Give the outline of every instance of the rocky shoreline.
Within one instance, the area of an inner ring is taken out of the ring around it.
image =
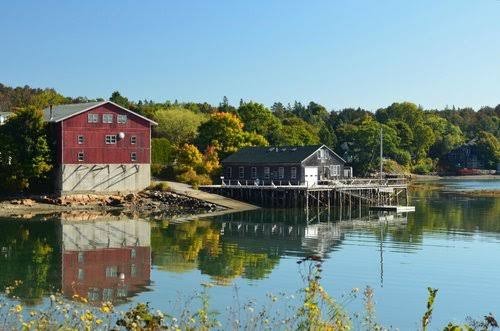
[[[210,213],[221,211],[227,209],[216,204],[179,194],[167,191],[150,189],[137,193],[132,193],[124,195],[113,195],[79,194],[65,196],[33,195],[24,197],[12,198],[7,198],[0,202],[0,217],[12,217],[21,216],[24,214],[47,214],[61,212],[92,211],[105,213],[109,212],[126,214],[154,219],[160,219],[182,215],[190,215]]]

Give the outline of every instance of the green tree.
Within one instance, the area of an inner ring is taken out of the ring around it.
[[[203,122],[207,120],[206,115],[198,113],[176,106],[171,108],[158,110],[154,113],[154,118],[158,125],[155,129],[155,135],[159,137],[166,138],[172,143],[177,146],[187,143],[192,143],[198,134],[198,129]]]
[[[31,107],[20,110],[2,126],[0,126],[0,168],[2,187],[15,191],[19,191],[27,189],[31,187],[45,183],[53,166],[52,161],[52,152],[49,145],[46,125],[44,121],[42,112]]]
[[[43,109],[51,105],[57,105],[61,104],[70,103],[69,99],[58,93],[53,89],[45,89],[33,97],[30,103],[30,105],[37,109]]]
[[[175,147],[171,144],[169,140],[165,138],[153,138],[151,141],[151,171],[152,175],[161,178],[170,179],[173,177],[172,170],[171,166],[175,158]]]
[[[243,130],[244,126],[240,119],[237,115],[230,113],[219,113],[211,114],[209,120],[202,124],[199,129],[199,134],[196,141],[199,146],[204,150],[209,146],[214,146],[222,155],[226,155],[232,153],[245,146],[264,146],[268,144],[267,140],[261,135],[251,132],[246,132]]]
[[[318,136],[318,130],[313,126],[301,119],[295,116],[287,117],[282,121],[282,129],[277,134],[277,145],[298,145],[298,146],[319,144],[320,140]]]
[[[383,134],[384,157],[391,158],[403,164],[409,163],[410,158],[409,153],[399,148],[400,140],[395,129],[389,126],[380,124],[370,117],[366,117],[361,123],[356,124],[345,124],[340,127],[338,131],[339,136],[342,142],[341,147],[343,151],[344,158],[353,165],[354,170],[359,174],[363,175],[373,171],[377,170],[380,162],[379,152],[380,146],[380,129],[382,126]]]
[[[424,121],[424,112],[422,108],[413,103],[407,102],[403,102],[401,103],[394,103],[391,105],[389,107],[377,110],[375,115],[377,120],[382,123],[386,123],[390,120],[393,119],[402,121],[410,125]]]
[[[426,117],[426,123],[432,130],[435,136],[435,140],[434,144],[430,148],[429,155],[432,157],[440,157],[444,155],[454,149],[460,145],[465,142],[464,136],[461,131],[459,127],[452,124],[445,119],[434,114],[428,114]]]
[[[481,131],[478,136],[477,147],[485,162],[486,166],[490,169],[496,169],[498,163],[500,163],[500,142],[493,134],[483,131]]]
[[[125,97],[121,95],[119,91],[114,91],[109,99],[111,101],[121,106],[129,109],[133,108],[132,105],[132,103]]]
[[[281,124],[278,118],[275,117],[271,111],[261,104],[250,101],[251,102],[242,103],[238,109],[237,112],[244,124],[245,130],[250,132],[254,132],[263,136],[272,144],[278,144],[278,139],[277,134],[281,129]]]

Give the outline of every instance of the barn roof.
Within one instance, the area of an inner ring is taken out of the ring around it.
[[[13,115],[13,112],[1,111],[0,110],[0,115],[9,116]]]
[[[264,164],[296,163],[300,163],[310,156],[319,149],[326,145],[310,145],[306,146],[279,146],[257,147],[246,147],[231,155],[222,160],[223,163],[241,163]],[[332,151],[336,155],[343,161],[343,159]]]
[[[136,113],[113,102],[109,101],[100,101],[96,102],[92,102],[72,104],[67,104],[57,105],[52,107],[52,115],[49,106],[43,110],[44,115],[44,119],[48,122],[59,122],[84,112],[105,104],[111,104],[119,108],[135,115],[152,123],[153,124],[157,124],[157,123],[143,116]]]

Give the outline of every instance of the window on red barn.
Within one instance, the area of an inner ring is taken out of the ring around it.
[[[84,160],[84,153],[83,151],[79,151],[77,157],[79,162],[85,161]]]
[[[127,121],[127,115],[117,115],[117,123],[121,124],[125,124]]]
[[[77,139],[78,143],[79,144],[83,144],[84,142],[84,136],[82,135],[78,135]]]
[[[108,144],[116,144],[117,140],[117,139],[116,135],[106,135],[105,138],[105,143]]]
[[[137,160],[137,154],[136,152],[132,152],[131,155],[131,160],[132,162],[136,162]]]
[[[98,118],[99,120],[98,114],[89,113],[88,116],[88,123],[98,123]]]
[[[137,142],[137,137],[135,136],[131,136],[130,140],[131,144],[136,144]]]
[[[113,123],[113,114],[103,114],[102,117],[102,122],[105,123]]]

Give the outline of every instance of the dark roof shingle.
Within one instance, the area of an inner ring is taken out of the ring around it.
[[[157,125],[157,123],[148,118],[121,106],[113,102],[109,101],[99,101],[95,102],[89,102],[85,103],[69,104],[57,105],[52,107],[52,112],[50,111],[50,107],[48,107],[43,110],[44,116],[45,121],[50,122],[59,122],[73,116],[96,107],[106,104],[111,104],[126,111],[146,120],[155,125]]]
[[[44,115],[44,119],[49,122],[57,122],[63,119],[70,117],[79,113],[83,111],[100,105],[106,103],[103,101],[98,102],[89,102],[85,103],[69,104],[57,105],[52,107],[52,115],[51,117],[50,107],[44,109],[43,111]]]
[[[300,163],[320,148],[323,145],[311,145],[307,146],[280,146],[258,147],[246,147],[231,155],[222,160],[223,163],[248,163],[257,164]]]

